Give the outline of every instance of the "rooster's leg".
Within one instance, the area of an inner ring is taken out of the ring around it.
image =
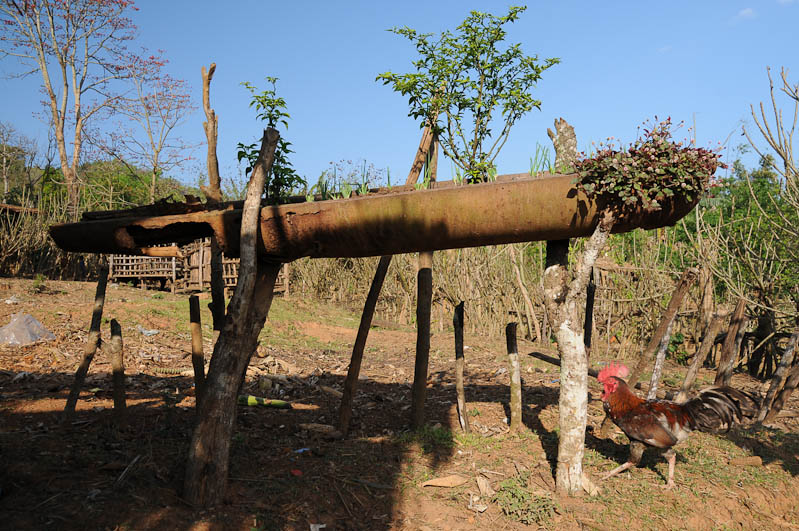
[[[645,446],[638,441],[632,440],[630,446],[630,455],[627,462],[613,470],[600,479],[605,480],[622,472],[634,466],[638,465],[642,457]]]
[[[669,449],[664,455],[668,463],[668,476],[667,485],[664,487],[669,490],[675,487],[674,477],[674,473],[676,461],[676,453],[673,449]]]
[[[600,479],[604,481],[622,472],[635,465],[636,464],[630,461],[627,462],[618,467],[605,475]]]

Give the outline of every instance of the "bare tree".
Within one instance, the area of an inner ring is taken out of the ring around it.
[[[135,27],[125,14],[133,8],[131,0],[41,0],[34,2],[15,0],[1,0],[0,5],[0,54],[17,58],[25,68],[20,77],[40,72],[47,105],[54,130],[62,172],[65,178],[72,215],[77,216],[80,188],[77,172],[80,161],[84,129],[88,121],[115,100],[113,81],[129,77],[129,69],[125,68],[129,58],[125,48],[126,43],[134,38]],[[66,131],[69,127],[69,140]]]
[[[132,88],[130,92],[116,99],[109,105],[115,116],[123,117],[128,119],[109,135],[110,142],[101,142],[103,150],[128,165],[133,172],[146,169],[150,176],[149,199],[153,204],[156,199],[156,186],[159,176],[179,166],[189,159],[192,146],[179,137],[175,137],[175,129],[184,122],[196,109],[192,102],[188,88],[184,80],[175,79],[163,71],[166,61],[143,50],[139,56],[131,56],[128,68]],[[134,128],[128,127],[130,123],[135,124]]]
[[[2,179],[2,195],[0,201],[7,202],[11,200],[11,193],[14,188],[32,188],[34,183],[33,174],[34,164],[37,154],[37,146],[35,141],[18,132],[14,126],[4,122],[0,122],[0,175]]]

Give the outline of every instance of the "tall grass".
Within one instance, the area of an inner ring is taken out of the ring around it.
[[[69,253],[58,248],[50,237],[48,231],[50,225],[69,221],[66,198],[56,195],[46,198],[39,197],[34,203],[38,208],[18,211],[0,209],[0,276],[17,277],[31,277],[38,274],[53,279],[83,279],[95,275],[100,257],[96,255]]]

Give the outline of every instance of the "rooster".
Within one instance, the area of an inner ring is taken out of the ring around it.
[[[621,364],[611,364],[599,372],[597,379],[603,386],[601,397],[606,414],[631,439],[630,456],[626,462],[604,476],[603,480],[618,474],[640,462],[645,446],[649,446],[666,450],[664,454],[669,466],[666,489],[673,489],[676,455],[673,446],[685,440],[693,430],[709,432],[727,431],[735,424],[754,417],[757,413],[759,400],[752,394],[724,386],[705,389],[696,397],[681,404],[669,401],[655,400],[644,400],[635,395],[623,379],[629,374],[628,368]]]

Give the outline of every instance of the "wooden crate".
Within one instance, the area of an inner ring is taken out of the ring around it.
[[[196,241],[181,248],[183,256],[183,277],[178,281],[179,289],[187,291],[201,291],[210,289],[211,275],[211,257],[210,238]],[[223,256],[223,274],[226,296],[231,294],[237,283],[238,277],[239,258],[230,258]],[[284,263],[275,285],[275,293],[288,293],[288,265]]]
[[[142,287],[157,282],[164,286],[169,286],[174,293],[178,283],[178,278],[182,276],[183,263],[181,259],[173,257],[161,257],[114,255],[108,255],[109,267],[109,280],[116,282],[123,280],[138,280]]]

